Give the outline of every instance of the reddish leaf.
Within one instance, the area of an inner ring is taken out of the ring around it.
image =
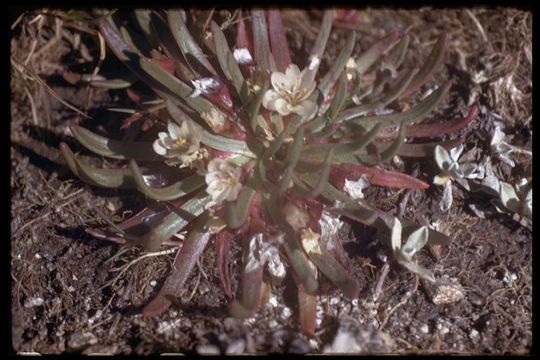
[[[362,165],[348,164],[339,164],[331,167],[330,179],[332,179],[332,184],[339,189],[342,189],[346,179],[353,181],[357,181],[361,176],[365,174],[372,185],[382,186],[392,188],[421,189],[425,189],[429,187],[429,185],[423,181],[409,175],[403,173],[381,169],[376,167],[370,167]]]
[[[268,22],[268,29],[270,41],[271,51],[274,57],[278,71],[285,72],[288,65],[292,63],[288,43],[283,26],[281,16],[280,10],[268,10],[267,14]]]
[[[228,298],[232,299],[232,294],[230,277],[228,265],[229,253],[231,240],[233,239],[233,234],[229,230],[225,229],[217,233],[215,240],[217,259],[219,274],[220,279],[225,292]]]
[[[180,296],[184,285],[197,261],[202,254],[210,238],[210,234],[202,230],[202,225],[201,230],[193,228],[184,241],[180,250],[178,251],[173,263],[172,268],[163,286],[156,297],[148,304],[143,308],[143,315],[146,317],[152,317],[160,314],[170,306],[171,302],[171,297],[175,298]]]
[[[438,123],[425,123],[414,125],[409,127],[407,133],[407,137],[429,137],[440,136],[454,132],[459,130],[465,127],[470,123],[478,116],[479,112],[478,106],[474,105],[469,109],[469,113],[466,117]]]
[[[243,18],[240,18],[239,22],[238,20],[237,31],[236,44],[236,48],[240,49],[242,48],[246,48],[249,50],[250,54],[253,54],[253,47],[251,39],[247,30],[246,25]]]
[[[243,272],[241,280],[241,297],[240,301],[236,300],[230,304],[230,311],[233,316],[237,318],[247,318],[252,316],[258,309],[260,307],[263,290],[263,268],[261,267],[247,273]]]
[[[299,315],[300,325],[302,332],[309,336],[315,336],[316,322],[317,297],[318,296],[306,293],[301,283],[297,282],[298,290],[298,295]]]
[[[398,156],[411,157],[420,157],[433,156],[436,144],[441,146],[448,150],[464,142],[464,137],[460,137],[455,139],[442,142],[434,142],[418,144],[403,144],[400,148],[398,152]]]
[[[152,61],[159,65],[165,70],[169,73],[173,75],[175,74],[175,64],[173,59],[169,58],[164,58],[160,59],[154,59],[150,60]]]
[[[233,104],[229,90],[227,86],[222,82],[221,83],[218,88],[214,91],[206,95],[207,98],[221,109],[231,114],[234,114]]]

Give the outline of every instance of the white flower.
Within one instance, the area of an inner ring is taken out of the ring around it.
[[[287,203],[284,208],[285,219],[292,228],[297,231],[307,226],[308,220],[309,222],[309,217],[307,213],[295,205],[291,203]]]
[[[441,146],[437,145],[435,149],[435,160],[442,173],[434,177],[433,183],[437,185],[444,186],[443,196],[440,205],[440,209],[443,211],[448,211],[453,201],[451,180],[456,181],[467,190],[471,190],[467,179],[474,179],[481,178],[482,174],[478,166],[473,163],[458,164],[458,160],[464,148],[463,143],[457,147],[450,150],[449,152]]]
[[[196,124],[189,122],[183,122],[180,126],[175,123],[169,122],[167,128],[168,132],[159,132],[158,137],[153,144],[153,148],[156,153],[169,159],[168,164],[173,165],[180,164],[182,168],[187,166],[192,167],[199,160],[203,160],[207,155],[207,151],[200,148],[200,143],[202,136],[202,128]]]
[[[205,176],[205,180],[207,184],[207,193],[211,195],[213,204],[219,204],[225,200],[232,201],[236,199],[242,187],[240,180],[241,172],[241,168],[223,159],[215,158],[208,162],[207,171]]]
[[[345,178],[345,183],[343,189],[353,200],[356,200],[364,198],[363,190],[370,186],[370,183],[366,175],[364,174],[356,181],[351,181]]]
[[[315,89],[316,85],[311,76],[311,71],[303,70],[301,73],[299,69],[295,64],[290,64],[287,68],[285,74],[278,72],[271,73],[271,82],[274,89],[268,90],[265,94],[262,101],[264,107],[272,111],[276,111],[283,116],[293,113],[300,115],[306,120],[310,119],[316,114],[317,106],[314,102],[308,99]]]
[[[206,122],[215,133],[218,133],[224,130],[226,120],[225,115],[214,107],[209,108],[211,109],[201,112],[201,118],[206,121]]]

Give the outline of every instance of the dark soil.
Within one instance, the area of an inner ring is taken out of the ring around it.
[[[320,296],[317,336],[311,339],[299,334],[293,287],[287,281],[273,290],[269,301],[254,318],[242,322],[228,316],[226,299],[215,268],[215,251],[208,250],[189,279],[183,297],[163,315],[147,320],[139,311],[158,292],[175,254],[142,257],[145,252],[96,239],[84,232],[85,227],[117,222],[144,207],[146,199],[130,192],[93,189],[75,178],[64,164],[58,146],[63,140],[83,155],[88,155],[69,134],[68,125],[75,124],[117,132],[124,116],[105,109],[127,102],[124,92],[71,86],[59,76],[64,69],[92,73],[99,59],[97,35],[91,30],[45,12],[24,13],[13,29],[11,43],[11,257],[12,345],[15,352],[136,354],[212,352],[321,352],[334,338],[341,322],[350,321],[358,336],[367,336],[363,352],[487,354],[528,354],[532,347],[532,233],[507,215],[496,213],[481,219],[470,210],[469,203],[487,203],[489,199],[477,194],[456,191],[451,211],[445,214],[436,208],[442,191],[434,186],[425,192],[390,191],[370,188],[366,195],[382,209],[395,213],[401,210],[405,219],[434,222],[454,238],[451,245],[420,254],[419,260],[438,276],[459,284],[465,296],[458,302],[434,305],[429,286],[393,264],[376,301],[372,296],[384,264],[381,259],[386,252],[376,250],[371,230],[347,223],[342,235],[355,272],[363,288],[359,299],[349,302],[336,290]],[[530,148],[532,125],[532,13],[507,8],[434,10],[425,8],[417,10],[364,10],[355,55],[388,31],[410,29],[412,50],[407,61],[419,61],[427,55],[439,33],[447,32],[451,40],[444,68],[429,87],[450,78],[454,85],[438,117],[461,117],[473,101],[482,109],[468,136],[466,151],[478,146],[483,154],[489,152],[489,134],[494,119],[504,123],[513,144]],[[310,47],[320,19],[302,12],[292,12],[284,18],[291,44],[299,49]],[[518,157],[514,169],[498,169],[511,184],[530,166],[528,157]],[[341,48],[347,31],[336,29],[328,50],[330,60]],[[418,168],[420,178],[429,179],[436,173],[432,163],[406,163],[407,168]],[[119,66],[108,52],[103,68]],[[86,119],[60,102],[59,98],[91,117]],[[36,79],[37,75],[50,87],[50,91]]]

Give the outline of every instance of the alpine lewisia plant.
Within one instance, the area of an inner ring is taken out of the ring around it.
[[[409,44],[409,35],[393,32],[370,46],[362,55],[352,57],[357,34],[351,30],[339,55],[328,63],[328,70],[322,74],[320,68],[333,23],[334,11],[325,10],[315,43],[304,64],[293,64],[279,10],[253,10],[241,13],[234,27],[217,24],[214,12],[173,10],[164,11],[134,10],[130,30],[114,22],[121,13],[95,20],[110,48],[132,73],[90,82],[93,86],[125,88],[139,106],[123,125],[133,131],[129,140],[109,139],[76,125],[71,128],[74,137],[86,148],[99,155],[126,161],[126,166],[117,169],[92,167],[79,160],[64,142],[60,147],[69,167],[82,180],[100,187],[136,189],[153,201],[144,210],[110,229],[96,228],[87,229],[94,236],[155,251],[165,243],[179,246],[170,274],[155,298],[142,311],[147,317],[161,314],[180,293],[198,259],[210,245],[215,247],[219,277],[235,317],[252,317],[274,286],[289,274],[297,285],[300,326],[307,335],[315,332],[315,311],[322,280],[326,278],[350,299],[359,297],[359,285],[347,267],[347,256],[337,236],[341,216],[377,229],[377,236],[387,243],[398,264],[432,282],[436,277],[413,260],[413,255],[425,245],[448,244],[451,238],[433,229],[395,218],[368,203],[361,192],[367,185],[401,189],[426,189],[429,183],[391,168],[394,157],[431,157],[437,145],[450,150],[463,142],[463,136],[441,142],[440,138],[465,127],[478,115],[475,105],[465,118],[439,122],[420,123],[437,107],[449,89],[449,83],[443,84],[414,106],[400,114],[380,111],[419,89],[431,77],[444,58],[447,37],[442,35],[419,70],[406,68],[404,60]],[[229,272],[230,248],[233,241],[242,247],[242,271],[237,295],[233,294]],[[152,98],[146,101],[130,85],[141,80],[151,89]],[[174,234],[188,230],[182,243],[175,242]],[[152,121],[139,126],[145,115]]]

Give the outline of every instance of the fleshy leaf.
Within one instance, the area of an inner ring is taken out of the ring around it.
[[[410,260],[417,252],[425,246],[428,241],[428,230],[427,226],[423,226],[410,234],[407,240],[401,249],[401,252],[404,257]]]
[[[170,238],[181,230],[190,222],[203,213],[205,207],[210,201],[210,196],[203,190],[187,201],[180,207],[175,207],[171,205],[168,205],[171,212],[162,220],[160,224],[153,228],[141,238],[134,241],[136,243],[141,245],[149,251],[156,251],[164,241]]]
[[[426,82],[434,73],[443,60],[444,58],[446,48],[448,39],[448,35],[445,33],[443,33],[429,55],[425,62],[423,66],[416,75],[409,86],[409,87],[403,95],[407,95],[416,90]]]
[[[304,289],[301,283],[298,283],[298,304],[300,327],[305,334],[309,336],[314,336],[316,327],[317,295],[307,293]]]
[[[334,285],[341,289],[345,296],[351,299],[358,297],[359,293],[359,287],[357,281],[350,277],[347,272],[324,247],[320,246],[318,239],[318,236],[314,237],[302,237],[302,245],[311,260],[324,275],[329,278]]]
[[[76,125],[72,125],[70,129],[75,138],[86,148],[95,153],[104,156],[119,159],[134,159],[146,161],[152,161],[161,160],[162,158],[153,150],[152,143],[148,142],[130,142],[114,140],[98,135],[86,129]]]
[[[170,306],[171,302],[171,298],[180,297],[182,289],[198,259],[202,254],[211,236],[204,228],[203,224],[200,223],[192,229],[184,241],[181,248],[178,252],[173,263],[172,268],[163,286],[156,297],[148,304],[143,308],[143,315],[146,317],[152,317],[160,314]]]
[[[61,143],[60,148],[63,155],[71,171],[77,176],[90,184],[108,188],[133,188],[135,184],[129,169],[106,169],[91,167],[76,159],[76,158],[66,143]],[[143,178],[142,173],[139,175]]]
[[[133,173],[134,179],[138,190],[150,198],[159,201],[166,201],[173,200],[186,195],[202,187],[205,183],[204,178],[198,175],[193,175],[166,187],[156,188],[151,187],[146,183],[138,166],[135,160],[130,160],[130,168]]]
[[[283,26],[281,16],[280,10],[271,9],[267,11],[268,23],[268,31],[272,55],[273,55],[276,63],[277,70],[284,73],[288,65],[292,63],[288,43]]]
[[[381,56],[395,45],[399,40],[400,36],[399,32],[393,32],[378,41],[373,45],[364,53],[356,60],[356,71],[361,75],[373,65]]]

